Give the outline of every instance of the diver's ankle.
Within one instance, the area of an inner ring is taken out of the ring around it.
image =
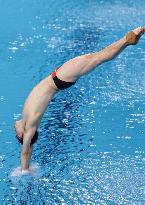
[[[125,47],[129,46],[130,45],[126,38],[126,37],[125,35],[122,39]]]

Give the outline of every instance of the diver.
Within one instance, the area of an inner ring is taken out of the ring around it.
[[[16,136],[18,140],[22,145],[21,156],[21,171],[26,173],[30,171],[30,167],[29,166],[32,154],[33,144],[38,140],[38,134],[37,130],[39,126],[42,117],[46,109],[56,92],[60,90],[66,89],[75,84],[77,80],[82,76],[90,72],[98,66],[107,61],[111,60],[124,50],[127,46],[132,45],[136,45],[141,37],[145,31],[145,27],[139,27],[129,32],[119,40],[103,49],[97,52],[87,54],[75,57],[76,58],[71,59],[58,68],[51,74],[34,87],[27,98],[24,105],[22,113],[22,118],[15,123]]]

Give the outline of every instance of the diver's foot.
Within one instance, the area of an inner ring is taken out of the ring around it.
[[[132,30],[136,35],[140,35],[140,36],[144,34],[145,30],[145,28],[143,27],[139,27],[137,28],[133,30]]]
[[[127,45],[136,45],[138,42],[140,38],[144,33],[145,32],[145,28],[143,27],[139,27],[135,29],[131,31],[130,31],[127,33],[126,38]]]
[[[18,120],[20,121],[16,121],[14,126],[17,136],[21,139],[23,135],[23,129],[22,120]]]

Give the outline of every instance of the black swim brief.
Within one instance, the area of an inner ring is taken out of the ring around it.
[[[33,137],[31,141],[31,144],[29,145],[33,145],[38,139],[38,132],[36,131],[34,136]],[[23,144],[23,138],[21,139],[20,140],[16,134],[16,138],[17,138],[19,143],[22,144]]]
[[[56,72],[59,68],[59,67],[52,73],[52,77],[57,88],[61,90],[63,90],[70,87],[76,83],[77,82],[68,82],[61,80],[56,76]]]

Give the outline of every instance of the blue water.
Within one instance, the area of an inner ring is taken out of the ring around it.
[[[145,65],[145,37],[142,38],[137,46],[130,46],[118,57],[113,61],[106,63],[80,79],[74,86],[57,94],[53,99],[44,115],[39,130],[40,134],[39,139],[34,148],[32,166],[35,170],[32,175],[15,177],[10,174],[20,166],[20,154],[21,148],[15,138],[15,133],[13,127],[15,120],[20,119],[24,101],[31,90],[40,80],[47,76],[58,66],[67,60],[81,54],[97,51],[101,49],[120,38],[129,30],[139,26],[145,26],[145,1],[122,0],[69,0],[42,0],[32,1],[24,0],[14,1],[0,0],[0,201],[2,205],[19,204],[28,205],[32,204],[71,205],[83,204],[98,205],[145,205]]]

